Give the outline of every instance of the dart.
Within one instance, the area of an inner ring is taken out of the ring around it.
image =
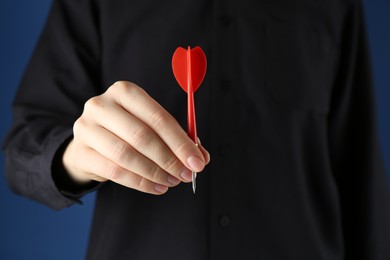
[[[201,84],[204,78],[206,71],[207,66],[207,62],[206,57],[202,49],[198,46],[192,49],[188,45],[188,49],[178,47],[175,51],[172,58],[172,67],[173,73],[177,81],[180,86],[187,94],[187,132],[189,136],[194,142],[198,146],[198,140],[197,136],[196,123],[195,109],[194,98],[194,94]],[[193,191],[195,194],[196,186],[196,172],[192,172],[192,185]]]

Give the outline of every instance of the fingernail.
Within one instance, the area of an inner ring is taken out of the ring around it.
[[[192,170],[196,172],[198,172],[202,171],[205,165],[205,163],[199,157],[195,156],[190,156],[187,160],[187,162]]]
[[[189,182],[190,181],[192,181],[192,172],[186,168],[180,173],[180,176],[185,180]]]
[[[203,146],[202,149],[201,148],[203,155],[204,153],[205,159],[205,161],[207,165],[210,161],[210,154]]]
[[[156,185],[155,183],[154,188],[158,193],[165,193],[168,189],[168,187],[163,185],[157,184]]]
[[[180,180],[170,175],[168,175],[167,180],[167,182],[171,184],[172,185],[176,185],[180,183]]]

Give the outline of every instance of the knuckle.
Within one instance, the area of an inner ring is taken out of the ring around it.
[[[117,81],[109,88],[109,92],[122,92],[128,88],[128,83],[125,81]]]
[[[131,82],[125,81],[116,81],[107,91],[107,95],[111,98],[115,100],[115,102],[122,103],[126,103],[129,99],[133,100],[137,98],[145,96],[145,92],[142,88],[135,84]]]
[[[104,107],[104,105],[101,96],[94,96],[86,101],[84,107],[84,113],[88,113],[89,111],[93,111],[102,107]]]
[[[139,189],[141,191],[145,193],[151,194],[158,195],[158,194],[154,188],[155,183],[143,178],[140,184]]]
[[[84,109],[84,111],[86,111],[92,108],[93,108],[98,105],[99,101],[97,96],[93,97],[89,99],[85,102]]]
[[[118,142],[114,144],[111,151],[114,161],[119,163],[122,162],[128,161],[130,153],[130,149],[128,145],[126,143],[122,142]]]
[[[142,147],[146,146],[150,143],[152,138],[152,134],[150,130],[148,128],[144,127],[139,127],[131,133],[130,137],[135,147]]]
[[[170,173],[172,173],[176,171],[179,167],[181,163],[179,159],[177,157],[173,156],[171,156],[162,164],[162,168],[166,171]]]
[[[74,122],[73,127],[73,132],[74,136],[75,136],[79,135],[80,131],[80,127],[81,128],[83,123],[81,122],[81,118],[79,118]]]
[[[151,180],[158,180],[161,173],[161,168],[157,165],[156,165],[151,172]]]
[[[133,188],[139,191],[150,194],[160,195],[162,194],[156,193],[156,192],[153,187],[154,187],[155,183],[145,178],[142,177],[136,180],[138,181],[135,183]]]
[[[84,117],[81,117],[79,118],[74,122],[73,127],[73,133],[75,137],[78,136],[80,136],[84,128],[86,127],[87,123]]]
[[[107,166],[107,173],[108,179],[115,181],[121,179],[123,173],[122,168],[118,165],[113,163],[108,165]]]
[[[153,129],[158,129],[167,125],[170,123],[171,123],[171,116],[167,113],[166,112],[161,110],[157,110],[151,114],[150,119],[151,125]]]
[[[174,154],[178,155],[181,154],[185,154],[185,151],[188,150],[188,144],[187,142],[183,142],[179,144],[173,149]]]
[[[124,93],[131,94],[136,93],[136,92],[141,90],[141,88],[135,84],[131,82],[127,81],[118,81],[114,83],[109,89],[110,92],[113,92],[117,94],[126,94]]]
[[[132,178],[131,188],[141,191],[144,191],[145,182],[145,178],[144,178],[140,176],[134,176],[134,178]]]

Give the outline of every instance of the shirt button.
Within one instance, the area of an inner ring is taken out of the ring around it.
[[[224,91],[229,91],[231,88],[231,84],[230,80],[224,79],[220,81],[220,88]]]
[[[229,216],[225,214],[221,216],[219,220],[219,222],[222,227],[226,227],[230,225],[231,220]]]
[[[226,27],[230,25],[232,21],[232,20],[231,16],[227,15],[221,15],[220,17],[220,21],[221,25],[225,26]]]

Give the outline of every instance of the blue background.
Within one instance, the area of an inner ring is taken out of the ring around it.
[[[17,196],[11,193],[5,182],[4,175],[4,159],[2,154],[0,160],[0,259],[84,259],[93,208],[94,194],[89,195],[83,199],[85,205],[81,206],[76,205],[61,211],[55,212],[39,204]],[[11,123],[11,103],[21,76],[44,23],[51,1],[47,0],[0,0],[0,109],[1,113],[0,134],[0,140],[4,139],[5,134]],[[364,3],[373,63],[376,87],[378,119],[381,142],[388,174],[390,167],[390,77],[390,0],[366,0]]]

